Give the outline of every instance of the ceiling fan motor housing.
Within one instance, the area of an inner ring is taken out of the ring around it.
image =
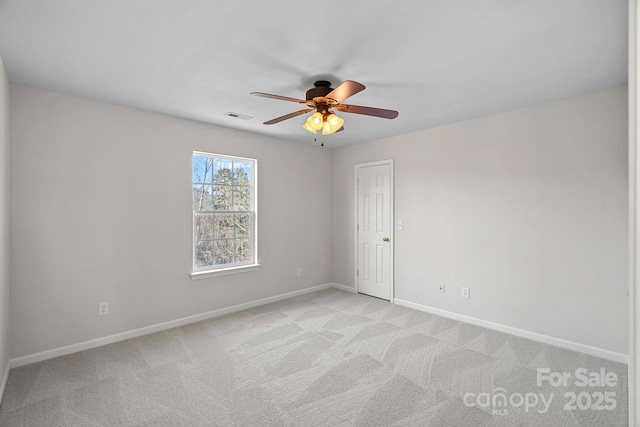
[[[331,84],[329,81],[319,80],[314,83],[315,88],[309,89],[306,93],[306,101],[310,101],[318,97],[324,97],[333,91],[333,88],[331,88]]]

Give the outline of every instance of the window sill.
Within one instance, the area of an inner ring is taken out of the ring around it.
[[[261,265],[259,264],[252,264],[250,265],[246,265],[234,267],[217,269],[216,270],[196,271],[191,273],[190,276],[192,280],[204,279],[213,277],[226,275],[258,270]]]

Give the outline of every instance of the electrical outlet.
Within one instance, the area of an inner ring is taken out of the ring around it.
[[[298,268],[296,272],[296,276],[299,277],[303,276],[302,275],[302,269],[300,268]]]
[[[470,296],[470,289],[467,287],[462,287],[462,291],[461,296],[464,298],[469,298]]]
[[[440,284],[438,287],[438,289],[440,293],[444,293],[445,291],[445,284]]]
[[[99,303],[98,311],[98,315],[100,316],[109,314],[109,303],[107,302],[101,302],[103,303]]]

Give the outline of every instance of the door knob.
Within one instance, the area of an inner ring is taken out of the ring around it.
[[[384,242],[388,242],[391,240],[387,237],[384,237],[383,240]]]

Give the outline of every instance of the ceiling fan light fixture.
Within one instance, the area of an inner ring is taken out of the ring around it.
[[[309,120],[307,120],[303,125],[302,127],[308,131],[314,134],[318,133],[316,132],[318,131],[314,129],[309,126]]]
[[[327,117],[327,120],[326,120],[329,125],[333,133],[342,127],[344,123],[344,119],[340,118],[336,114],[332,113]]]
[[[320,112],[316,112],[309,117],[306,122],[309,126],[311,128],[317,131],[321,129],[323,125],[323,116]]]
[[[315,134],[319,130],[323,128],[323,116],[320,112],[316,112],[307,118],[306,122],[302,127],[310,132]]]
[[[326,117],[326,119],[323,124],[322,130],[322,134],[325,135],[331,134],[339,130],[344,124],[344,120],[336,115],[332,113]]]

